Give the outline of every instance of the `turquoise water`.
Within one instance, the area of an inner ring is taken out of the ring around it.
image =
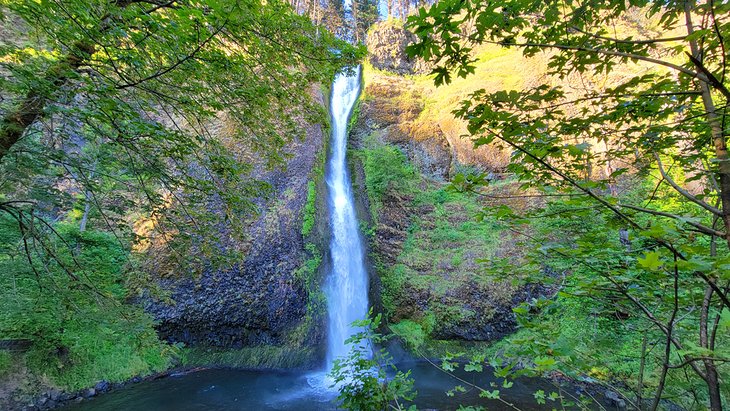
[[[336,392],[323,383],[322,374],[301,372],[264,370],[212,369],[135,384],[119,390],[64,408],[67,411],[125,411],[158,410],[162,411],[243,410],[269,410],[324,411],[337,409]],[[560,404],[548,401],[546,405],[538,405],[532,395],[537,390],[543,390],[547,393],[558,390],[549,381],[538,379],[523,379],[516,381],[510,389],[502,389],[502,398],[513,404],[514,408],[502,402],[479,398],[476,388],[449,398],[445,393],[457,384],[463,384],[428,363],[399,364],[400,369],[412,369],[418,395],[415,402],[419,409],[456,410],[462,405],[480,405],[491,411],[512,410],[540,410],[561,409]],[[460,377],[489,389],[491,382],[501,386],[501,382],[490,377],[487,371],[481,374],[457,373]],[[565,388],[563,394],[577,395],[574,388]],[[601,409],[597,404],[590,408]]]

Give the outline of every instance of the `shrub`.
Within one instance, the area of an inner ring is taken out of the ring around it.
[[[177,352],[177,348],[158,341],[152,319],[139,307],[125,303],[127,293],[123,268],[127,262],[128,253],[112,234],[93,231],[79,232],[76,227],[61,223],[54,228],[67,241],[62,244],[49,243],[48,247],[54,249],[57,260],[42,255],[34,257],[35,270],[22,258],[3,254],[0,258],[0,297],[0,334],[7,338],[30,339],[33,345],[26,354],[27,365],[33,373],[46,376],[54,384],[66,389],[75,390],[93,385],[100,380],[120,381],[167,368]],[[57,261],[75,267],[76,280],[64,271]]]

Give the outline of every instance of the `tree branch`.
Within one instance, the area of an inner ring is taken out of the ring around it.
[[[606,37],[591,33],[583,30],[576,26],[571,26],[570,28],[576,31],[590,36],[597,39],[608,41],[616,43],[627,44],[652,44],[664,42],[672,42],[681,41],[685,40],[687,36],[679,36],[659,39],[637,40],[620,39],[614,38]]]
[[[714,214],[718,216],[722,216],[723,212],[719,209],[699,199],[684,189],[674,182],[672,178],[666,173],[660,158],[656,152],[653,152],[653,156],[654,156],[657,162],[660,173],[664,180],[668,182],[676,191],[689,200]]]
[[[619,206],[637,211],[654,215],[659,216],[670,218],[684,222],[691,226],[695,228],[700,232],[704,234],[721,238],[725,238],[725,233],[706,226],[697,222],[685,219],[681,216],[669,213],[636,206],[627,204],[619,204]]]

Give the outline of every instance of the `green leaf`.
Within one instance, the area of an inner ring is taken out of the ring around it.
[[[719,329],[725,332],[730,332],[730,309],[726,308],[724,308],[721,313],[720,316],[720,320],[718,325]]]
[[[548,368],[553,367],[556,363],[555,359],[551,357],[541,356],[542,357],[537,357],[533,360],[534,362],[539,368],[544,369]]]
[[[490,390],[484,390],[480,391],[479,395],[481,398],[494,399],[499,399],[500,397],[500,391],[495,389],[495,390],[488,391]]]
[[[545,393],[543,390],[539,390],[535,392],[534,391],[533,396],[537,403],[537,404],[542,405],[546,404],[545,397],[546,399]]]
[[[651,271],[655,271],[661,268],[665,264],[661,261],[659,252],[647,252],[643,258],[641,257],[637,259],[638,265],[643,268]]]
[[[692,33],[683,40],[687,42],[692,41],[696,41],[701,38],[712,32],[712,30],[710,29],[700,29],[702,30],[697,30]]]
[[[483,368],[482,364],[476,363],[469,363],[464,366],[464,370],[467,372],[482,372]]]

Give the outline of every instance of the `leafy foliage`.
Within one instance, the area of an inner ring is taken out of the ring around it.
[[[307,187],[307,194],[306,203],[304,209],[304,213],[301,231],[302,236],[306,236],[309,235],[314,227],[316,214],[316,196],[317,196],[315,183],[313,181],[309,181]]]
[[[382,207],[382,200],[385,193],[390,190],[404,194],[409,194],[413,189],[413,185],[417,178],[416,170],[411,166],[406,157],[397,147],[380,143],[373,136],[369,136],[364,147],[355,153],[362,161],[365,173],[365,183],[374,221],[377,221],[378,210]]]
[[[366,411],[371,410],[380,410],[388,408],[402,410],[415,410],[416,406],[406,406],[404,401],[411,401],[415,398],[416,393],[413,388],[413,380],[410,376],[410,371],[404,373],[398,370],[392,363],[392,357],[383,349],[373,352],[372,346],[382,344],[387,338],[376,332],[381,322],[381,315],[354,322],[352,326],[361,330],[346,341],[352,348],[347,357],[336,359],[330,375],[333,379],[334,385],[340,392],[339,399],[343,408],[350,410]]]
[[[717,333],[724,308],[730,305],[726,287],[730,240],[730,165],[728,161],[726,120],[729,95],[726,78],[726,52],[730,23],[716,17],[728,12],[728,6],[709,2],[602,1],[598,2],[446,1],[422,10],[408,21],[419,40],[408,51],[433,63],[434,81],[438,86],[474,73],[474,46],[492,44],[521,49],[527,58],[547,51],[547,67],[559,78],[573,76],[592,85],[574,91],[544,82],[524,90],[475,91],[453,113],[465,122],[476,147],[494,143],[513,151],[508,169],[524,184],[547,198],[566,198],[534,212],[516,212],[505,206],[486,210],[523,238],[531,251],[531,263],[517,268],[506,261],[490,261],[492,272],[500,278],[524,271],[522,278],[552,282],[563,290],[556,301],[538,300],[517,310],[522,326],[537,332],[515,343],[528,351],[535,371],[544,372],[554,367],[589,369],[608,358],[577,355],[565,334],[556,333],[538,319],[557,318],[561,306],[575,304],[592,306],[587,319],[615,315],[619,321],[608,323],[610,329],[641,330],[649,346],[662,348],[648,355],[647,344],[628,338],[641,365],[631,370],[636,406],[656,409],[664,397],[689,399],[687,406],[721,409],[727,393],[720,381],[727,379],[727,341]],[[644,14],[657,23],[635,37],[623,37],[612,29],[638,14]],[[612,83],[607,81],[618,65],[640,64],[645,70]],[[487,181],[456,176],[455,186],[466,191],[486,192]],[[533,233],[534,220],[553,225],[548,232]],[[650,378],[652,391],[647,399],[644,385]]]
[[[12,354],[3,350],[0,354],[0,378],[4,377],[8,373],[12,370],[13,362]]]
[[[179,350],[156,339],[152,319],[133,303],[140,294],[160,292],[152,275],[191,271],[231,262],[242,253],[246,227],[257,208],[255,200],[266,196],[271,188],[252,176],[284,164],[286,144],[301,135],[307,123],[326,122],[326,112],[311,97],[311,84],[330,82],[336,71],[356,62],[363,50],[335,38],[281,1],[43,0],[0,0],[3,38],[0,42],[0,259],[2,292],[0,334],[4,338],[30,339],[34,343],[26,359],[30,370],[65,388],[81,388],[102,379],[118,381],[168,367]]]
[[[151,228],[134,233],[152,243],[165,243],[181,261],[201,254],[211,259],[222,254],[220,245],[228,236],[241,237],[246,218],[255,208],[251,199],[267,193],[267,186],[249,177],[254,165],[269,166],[281,165],[284,144],[293,136],[299,136],[302,122],[323,120],[323,110],[310,99],[308,88],[313,81],[328,82],[342,65],[353,61],[359,51],[311,24],[307,18],[294,15],[288,5],[277,2],[232,2],[210,1],[202,5],[188,2],[124,1],[54,1],[54,6],[32,1],[3,1],[3,10],[20,22],[17,30],[29,30],[40,38],[28,48],[9,44],[2,48],[4,90],[9,94],[2,104],[3,167],[3,191],[8,201],[27,200],[31,203],[12,203],[26,212],[29,207],[69,203],[74,193],[83,193],[99,226],[129,237],[129,225],[118,211],[132,209],[151,220]],[[26,99],[43,103],[38,112],[26,113]],[[53,190],[56,179],[66,179],[73,190]],[[12,119],[33,114],[31,122],[16,125]],[[228,229],[223,235],[216,222],[226,220]],[[19,127],[23,139],[11,139]],[[20,184],[30,188],[31,197],[28,190],[17,191]],[[213,126],[225,122],[224,131]],[[196,253],[184,252],[194,246]]]
[[[119,381],[167,368],[177,355],[177,348],[160,342],[153,327],[152,319],[139,308],[124,303],[127,295],[122,267],[128,254],[111,234],[93,231],[79,232],[77,227],[61,223],[56,228],[68,244],[51,244],[50,247],[59,247],[57,258],[62,261],[75,259],[81,268],[74,274],[85,279],[84,283],[77,282],[68,276],[54,259],[47,257],[48,272],[37,278],[19,249],[16,257],[0,256],[0,267],[4,273],[0,280],[1,292],[0,309],[4,314],[0,320],[0,334],[3,338],[29,340],[33,344],[25,356],[29,368],[38,375],[45,375],[56,385],[71,390],[92,386],[100,380]],[[5,216],[3,232],[20,237],[18,229],[6,224],[12,220]],[[73,256],[67,251],[69,247],[78,251]],[[7,246],[13,243],[2,243]]]

